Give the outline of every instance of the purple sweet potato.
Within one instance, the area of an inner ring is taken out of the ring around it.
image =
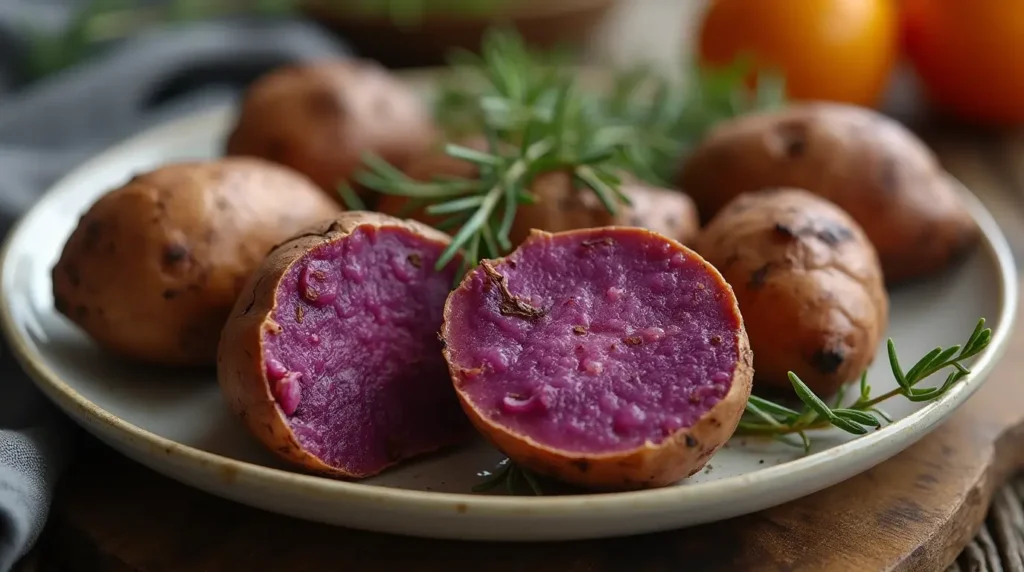
[[[625,490],[669,485],[698,471],[735,430],[751,390],[752,358],[744,326],[733,291],[716,269],[682,244],[646,229],[621,227],[604,227],[552,233],[536,231],[506,258],[482,261],[447,299],[441,331],[445,355],[462,407],[478,430],[514,461],[540,474],[597,490]]]
[[[454,444],[473,433],[453,391],[437,337],[445,301],[455,277],[458,259],[441,271],[435,271],[436,262],[451,238],[422,224],[377,213],[353,212],[341,214],[336,220],[298,236],[274,249],[243,291],[221,336],[217,375],[226,400],[256,438],[283,459],[310,471],[342,478],[365,478],[403,461]]]

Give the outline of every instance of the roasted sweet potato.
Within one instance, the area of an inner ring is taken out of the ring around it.
[[[656,233],[639,228],[609,227],[551,233],[536,231],[504,259],[486,261],[470,272],[447,300],[441,332],[447,361],[462,406],[477,429],[515,462],[542,475],[596,490],[625,490],[669,485],[697,472],[735,431],[751,390],[751,357],[743,321],[732,291],[717,270],[684,245]]]
[[[282,166],[254,158],[231,158],[222,160],[173,163],[134,177],[121,187],[107,193],[88,209],[71,235],[52,272],[55,307],[109,351],[140,361],[169,366],[214,366],[219,333],[243,284],[272,246],[314,222],[335,216],[342,209],[304,176]]]
[[[830,200],[851,215],[863,229],[878,251],[887,284],[893,285],[938,273],[962,257],[978,240],[979,230],[954,188],[956,183],[943,169],[930,149],[903,125],[873,110],[836,103],[803,103],[780,110],[741,116],[717,125],[680,167],[676,184],[691,194],[703,219],[708,220],[740,193],[773,187],[792,187],[804,189]]]
[[[307,175],[336,199],[339,183],[347,182],[366,196],[367,191],[350,179],[361,165],[363,152],[372,152],[401,169],[412,158],[425,152],[435,143],[438,133],[426,103],[411,88],[375,62],[357,59],[291,64],[272,72],[254,82],[244,97],[239,115],[226,141],[226,154],[258,156],[287,165]]]
[[[787,373],[792,370],[818,395],[832,395],[841,385],[857,378],[872,362],[888,324],[889,302],[877,253],[859,224],[836,205],[821,197],[800,189],[771,189],[739,195],[718,212],[699,235],[694,248],[723,274],[736,293],[754,354],[755,389],[792,389]]]
[[[448,376],[437,334],[445,301],[453,283],[458,259],[439,272],[434,266],[451,237],[413,221],[402,221],[379,213],[349,212],[326,224],[303,232],[274,249],[245,286],[221,335],[217,374],[225,399],[248,429],[268,450],[297,467],[329,476],[358,479],[371,476],[404,461],[453,444],[472,435],[472,429],[459,406]]]

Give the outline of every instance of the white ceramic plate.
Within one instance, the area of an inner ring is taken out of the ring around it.
[[[856,440],[838,432],[814,434],[812,455],[784,445],[736,438],[711,460],[706,470],[672,488],[630,493],[533,497],[473,494],[470,489],[502,456],[482,441],[464,449],[416,462],[361,483],[347,483],[291,472],[257,445],[225,407],[212,374],[191,378],[151,369],[133,368],[101,354],[85,336],[54,312],[49,272],[80,215],[103,193],[138,172],[172,160],[215,156],[233,116],[232,109],[213,109],[139,135],[83,165],[58,183],[22,220],[10,236],[2,260],[2,325],[21,361],[45,393],[81,425],[114,448],[164,474],[205,491],[257,507],[303,518],[364,529],[433,537],[506,540],[560,540],[641,533],[718,520],[770,507],[811,493],[859,473],[903,450],[945,419],[980,386],[1005,347],[1017,304],[1016,272],[1008,245],[994,221],[974,197],[963,193],[986,238],[971,259],[947,276],[892,293],[891,331],[904,362],[915,360],[933,347],[963,342],[979,317],[986,317],[995,332],[990,348],[973,363],[973,375],[938,401],[921,407],[897,399],[887,407],[897,422]],[[882,353],[869,375],[877,390],[895,386]]]

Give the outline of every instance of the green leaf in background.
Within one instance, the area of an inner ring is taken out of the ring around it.
[[[286,15],[298,11],[304,6],[314,5],[322,9],[389,18],[398,25],[411,26],[430,14],[479,16],[492,13],[499,7],[515,0],[318,0],[314,2],[299,0],[168,0],[164,2],[153,3],[136,0],[92,0],[84,3],[60,34],[48,34],[38,30],[29,30],[29,72],[36,78],[48,75],[75,64],[93,55],[108,42],[130,36],[154,27],[186,23],[237,14],[245,14],[269,17]]]

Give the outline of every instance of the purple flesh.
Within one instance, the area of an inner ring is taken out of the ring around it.
[[[463,394],[490,421],[549,448],[579,454],[598,454],[628,451],[649,442],[657,444],[673,432],[692,425],[727,394],[738,359],[737,333],[740,323],[724,285],[699,260],[683,254],[675,245],[637,229],[596,229],[591,231],[531,240],[493,269],[507,280],[508,292],[544,315],[531,318],[528,306],[506,304],[493,274],[476,268],[467,286],[452,294],[446,337],[451,363],[461,372],[459,386]]]
[[[453,390],[437,336],[442,320],[443,306],[454,278],[454,264],[441,273],[433,270],[443,247],[403,229],[363,226],[345,238],[313,248],[290,267],[278,286],[273,320],[281,326],[279,333],[263,333],[267,375],[272,391],[302,448],[328,465],[357,474],[372,474],[395,462],[457,441],[469,427]]]

